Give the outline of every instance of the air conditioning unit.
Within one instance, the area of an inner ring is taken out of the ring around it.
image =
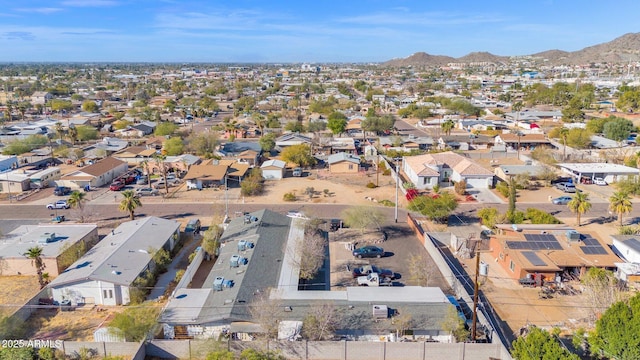
[[[238,255],[234,255],[230,257],[229,263],[230,267],[234,268],[239,267],[241,259],[242,258]]]
[[[569,241],[580,241],[581,237],[581,234],[575,230],[569,230],[566,232],[566,236]]]
[[[373,318],[376,319],[384,319],[388,318],[389,310],[387,306],[385,305],[373,305]]]
[[[55,234],[56,233],[52,233],[44,232],[46,233],[42,234],[38,240],[38,243],[43,244],[54,242],[56,237]]]
[[[224,277],[219,276],[217,277],[216,277],[213,283],[213,290],[216,291],[222,291],[224,286]]]

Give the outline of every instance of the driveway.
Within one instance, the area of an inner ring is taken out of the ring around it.
[[[473,196],[479,203],[484,203],[503,204],[505,203],[500,197],[493,193],[490,189],[482,188],[470,188],[466,190],[468,194]]]

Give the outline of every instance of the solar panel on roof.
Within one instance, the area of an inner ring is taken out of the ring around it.
[[[591,247],[592,251],[593,254],[604,255],[608,254],[607,253],[607,251],[602,247]]]
[[[580,247],[580,249],[584,252],[582,253],[588,254],[592,254],[591,251],[591,247]]]
[[[585,245],[590,246],[595,245],[599,246],[600,244],[598,240],[594,238],[588,237],[587,237],[582,240]]]
[[[632,239],[625,240],[624,239],[623,244],[627,245],[630,248],[636,251],[636,252],[640,252],[640,241],[634,238],[630,238]]]
[[[547,264],[541,259],[538,256],[535,252],[529,251],[524,251],[526,252],[522,252],[522,254],[532,265],[537,266],[546,266]]]

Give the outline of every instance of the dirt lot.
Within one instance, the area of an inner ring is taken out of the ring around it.
[[[0,296],[0,316],[7,315],[8,313],[12,313],[17,309],[12,306],[8,306],[11,304],[23,304],[37,294],[39,288],[38,281],[36,276],[0,276],[0,289],[1,287]]]
[[[60,311],[57,309],[40,309],[29,318],[27,325],[29,329],[36,329],[35,333],[29,334],[29,338],[70,340],[79,341],[93,341],[93,333],[104,324],[108,323],[116,313],[123,311],[123,308],[101,307],[93,307],[89,306],[70,311]]]

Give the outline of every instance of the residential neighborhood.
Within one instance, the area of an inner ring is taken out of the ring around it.
[[[554,66],[534,57],[481,65],[462,63],[427,68],[310,64],[232,66],[223,64],[102,66],[56,63],[35,72],[66,71],[73,80],[73,88],[66,77],[37,82],[31,76],[10,74],[11,66],[0,66],[0,153],[0,283],[9,295],[0,297],[0,339],[39,338],[73,344],[138,344],[149,358],[195,357],[196,345],[212,341],[234,351],[267,346],[285,358],[338,359],[351,347],[368,359],[381,350],[402,359],[433,352],[446,358],[465,352],[465,359],[512,359],[514,348],[535,328],[554,333],[569,351],[586,356],[586,350],[570,339],[596,329],[599,320],[619,299],[634,299],[640,277],[638,236],[639,154],[635,140],[640,124],[639,105],[627,99],[637,93],[637,80],[603,81],[604,64]],[[622,76],[625,68],[609,65],[610,77]],[[534,77],[520,70],[524,65],[546,75]]]

